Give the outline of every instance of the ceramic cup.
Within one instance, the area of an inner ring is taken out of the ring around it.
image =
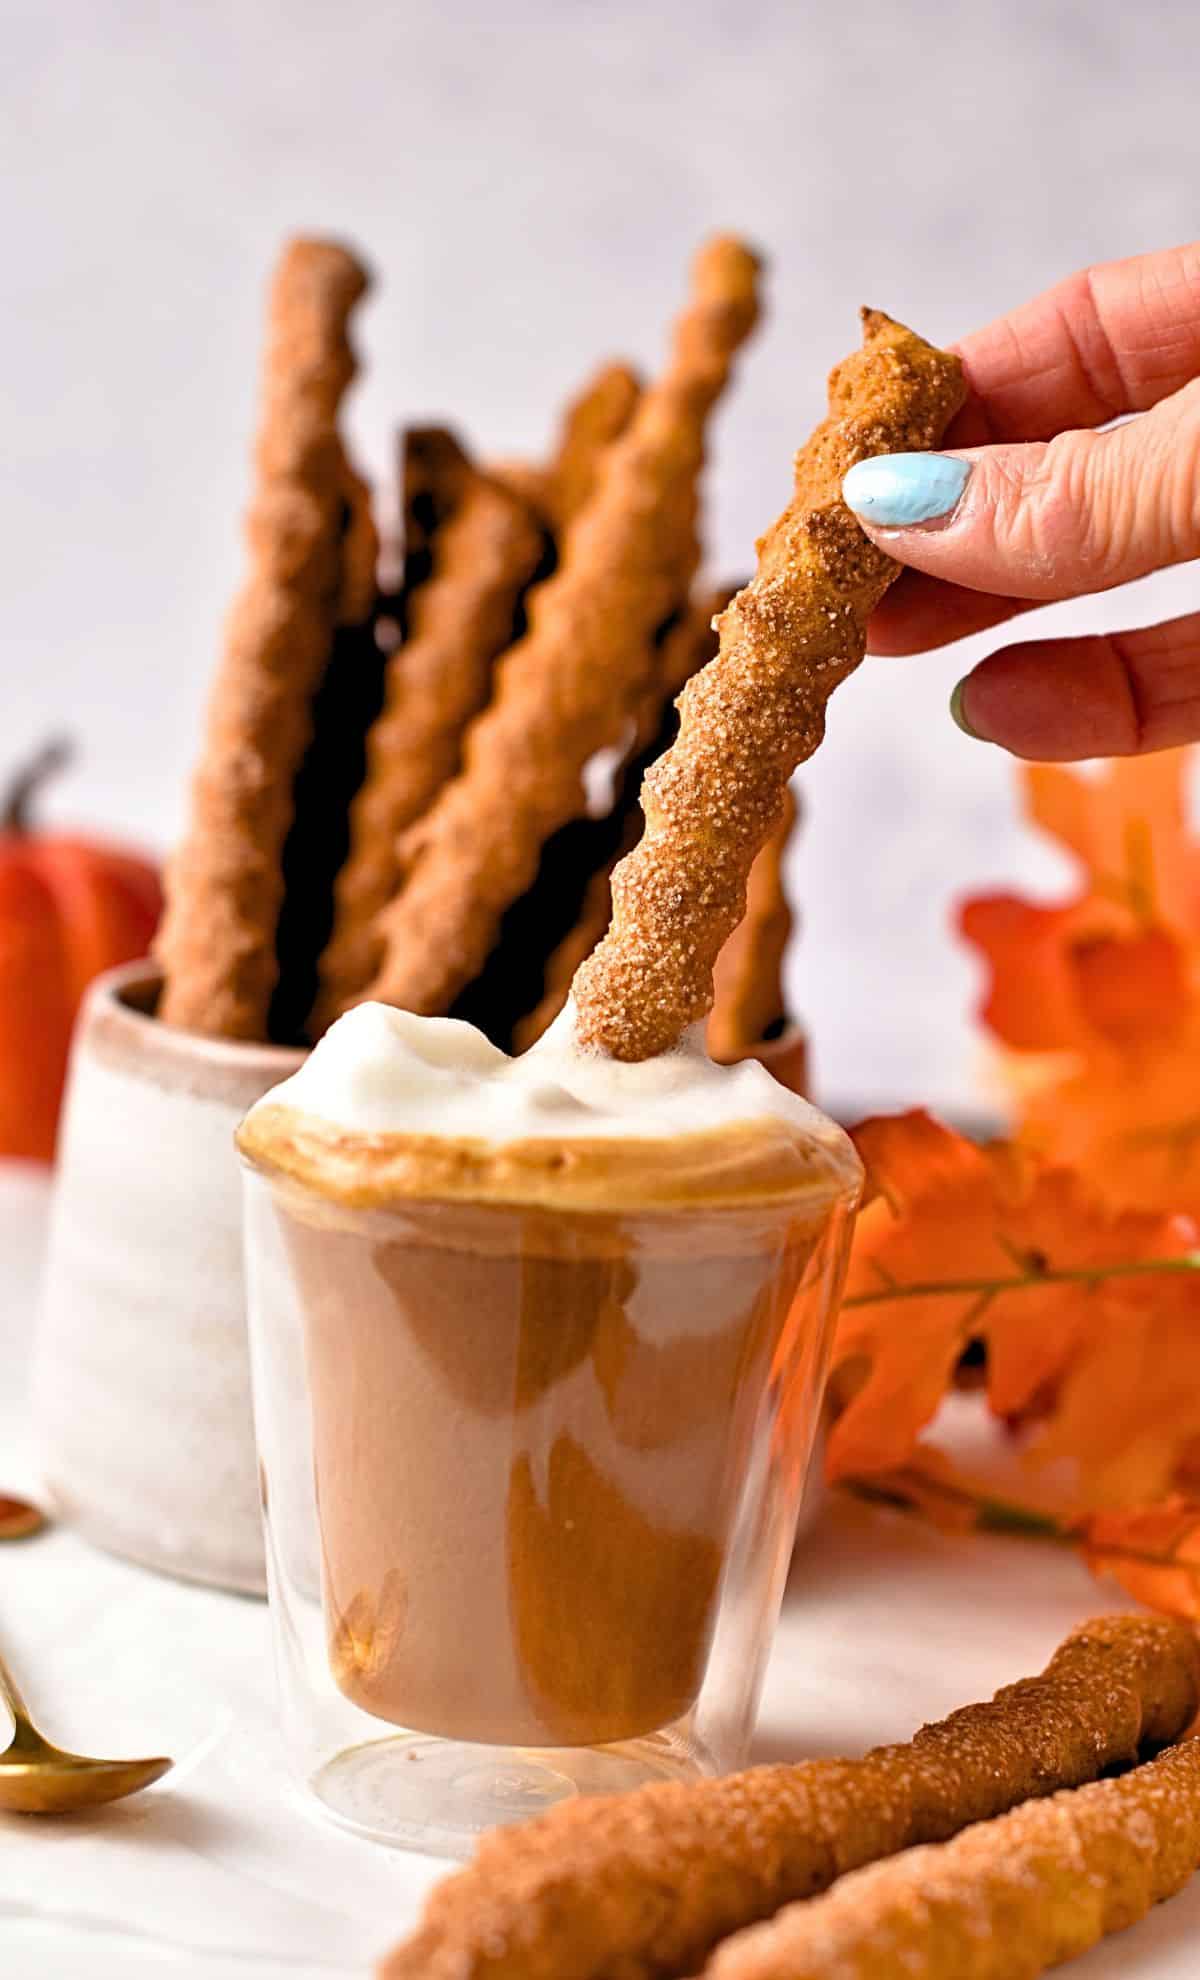
[[[154,965],[143,961],[107,973],[92,986],[77,1026],[61,1140],[44,1303],[32,1367],[35,1433],[42,1488],[53,1511],[101,1546],[170,1573],[246,1592],[264,1593],[263,1547],[245,1332],[239,1176],[232,1135],[247,1107],[296,1068],[302,1055],[293,1049],[200,1038],[160,1025],[153,1015],[161,980]],[[804,1035],[792,1029],[758,1053],[783,1084],[801,1089],[804,1076]]]
[[[246,1108],[300,1063],[297,1050],[199,1038],[160,1025],[153,1016],[160,978],[145,961],[112,971],[92,985],[76,1031],[61,1140],[44,1303],[34,1357],[33,1396],[38,1465],[51,1509],[101,1546],[163,1571],[246,1592],[264,1591],[263,1549],[245,1331],[239,1175],[233,1133]]]

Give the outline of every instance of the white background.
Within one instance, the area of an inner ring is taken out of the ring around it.
[[[1196,233],[1200,130],[1194,110],[1200,27],[1192,0],[1061,0],[950,5],[674,0],[390,0],[2,0],[0,72],[4,208],[0,463],[0,759],[13,760],[53,728],[75,733],[84,757],[49,809],[164,846],[175,835],[222,611],[237,572],[263,285],[279,240],[292,228],[341,230],[361,243],[381,277],[360,331],[370,368],[350,411],[361,456],[382,473],[397,419],[451,413],[485,452],[538,451],[557,408],[595,358],[618,351],[654,363],[692,245],[713,224],[744,230],[770,253],[772,310],[718,426],[710,504],[716,570],[735,574],[786,494],[790,452],[819,412],[824,371],[854,340],[859,302],[878,303],[941,340],[960,334],[1080,265]],[[964,887],[1062,875],[1017,826],[1010,769],[998,755],[957,736],[943,711],[963,652],[869,666],[838,695],[827,749],[804,779],[810,820],[794,866],[806,926],[792,963],[796,1000],[814,1030],[822,1089],[847,1098],[965,1100],[973,1076],[972,969],[947,932],[951,904]],[[1091,622],[1154,616],[1194,594],[1194,568],[1154,587],[1151,601],[1108,600]]]

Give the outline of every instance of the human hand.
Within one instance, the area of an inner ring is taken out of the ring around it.
[[[870,645],[875,654],[909,654],[948,643],[1043,603],[1099,592],[1200,554],[1200,243],[1090,268],[959,344],[970,395],[938,455],[880,456],[855,465],[844,478],[844,497],[874,541],[909,568],[872,619]],[[1029,758],[1066,760],[1145,752],[1200,739],[1200,612],[1142,630],[1086,638],[1049,638],[1005,645],[982,661],[956,688],[951,709],[967,732]],[[1105,432],[1094,430],[1128,412],[1144,415]]]

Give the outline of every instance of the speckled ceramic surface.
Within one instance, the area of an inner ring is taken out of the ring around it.
[[[202,1039],[169,1030],[152,1017],[158,979],[148,964],[111,972],[92,987],[76,1036],[61,1146],[45,1293],[34,1357],[33,1388],[37,1459],[53,1508],[94,1542],[162,1570],[247,1592],[263,1590],[263,1563],[244,1321],[238,1168],[232,1134],[244,1110],[299,1062],[294,1051]]]

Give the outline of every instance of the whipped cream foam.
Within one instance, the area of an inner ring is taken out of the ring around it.
[[[719,1067],[706,1056],[699,1025],[676,1051],[644,1062],[624,1063],[586,1050],[577,1043],[571,1003],[532,1049],[512,1059],[472,1026],[459,1020],[419,1016],[377,1003],[363,1003],[335,1022],[296,1073],[270,1091],[251,1111],[249,1121],[265,1107],[283,1107],[351,1135],[432,1135],[500,1143],[567,1138],[663,1139],[736,1124],[779,1119],[818,1139],[841,1135],[805,1100],[785,1089],[756,1061]]]

